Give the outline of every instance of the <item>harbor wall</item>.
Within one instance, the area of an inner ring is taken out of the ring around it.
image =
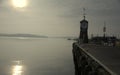
[[[87,51],[80,47],[81,46],[77,43],[73,43],[73,48],[72,53],[73,51],[73,57],[75,68],[75,75],[117,75],[115,74],[103,64],[89,53]]]

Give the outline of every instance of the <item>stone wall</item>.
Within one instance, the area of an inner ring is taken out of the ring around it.
[[[101,61],[99,61],[91,55],[86,51],[83,49],[79,47],[81,46],[77,43],[73,43],[73,51],[72,49],[73,53],[73,57],[75,68],[75,75],[117,75],[115,74],[105,66],[104,65],[99,62]]]

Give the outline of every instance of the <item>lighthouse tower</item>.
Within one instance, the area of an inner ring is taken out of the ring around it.
[[[79,37],[80,43],[88,43],[88,21],[86,19],[85,9],[83,9],[84,11],[83,18],[85,18],[81,21],[80,22],[80,36]]]

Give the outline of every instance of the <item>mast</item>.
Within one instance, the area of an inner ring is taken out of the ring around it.
[[[85,21],[86,17],[86,12],[85,14],[86,10],[87,9],[83,8],[83,17]]]
[[[103,32],[103,36],[105,39],[106,35],[106,22],[104,22]]]

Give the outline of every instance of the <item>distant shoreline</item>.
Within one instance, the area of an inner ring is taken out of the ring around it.
[[[48,38],[48,36],[39,35],[29,34],[0,34],[0,37],[14,37],[27,38]]]

